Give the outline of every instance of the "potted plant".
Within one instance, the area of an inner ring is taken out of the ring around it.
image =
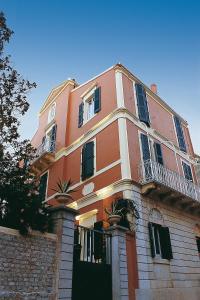
[[[120,226],[127,227],[127,228],[132,231],[135,231],[139,221],[140,217],[139,211],[137,205],[135,201],[130,199],[124,198],[120,198],[116,200],[115,205],[116,209],[120,210],[121,212]]]
[[[108,215],[108,221],[110,224],[111,225],[116,226],[120,221],[121,217],[121,213],[122,209],[118,209],[116,208],[116,204],[117,203],[113,202],[110,209],[106,208],[105,207],[105,211]]]
[[[75,192],[75,190],[71,190],[70,188],[72,184],[71,180],[65,181],[62,182],[60,178],[56,184],[56,189],[51,189],[57,193],[55,196],[55,200],[56,199],[58,203],[63,204],[68,204],[74,198],[71,195],[71,193]]]

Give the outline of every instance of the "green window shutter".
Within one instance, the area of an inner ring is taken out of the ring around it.
[[[172,249],[170,236],[169,229],[168,227],[164,227],[160,226],[159,229],[159,234],[161,247],[162,257],[164,259],[169,259],[167,260],[173,259]]]
[[[101,88],[99,87],[95,90],[94,95],[94,113],[96,113],[100,111],[101,109]]]
[[[161,144],[157,143],[154,143],[154,149],[155,153],[156,161],[162,165],[164,165],[162,151]]]
[[[190,181],[193,182],[193,178],[191,168],[190,166],[183,162],[182,163],[183,169],[185,178]]]
[[[57,129],[57,125],[55,124],[52,128],[50,136],[50,152],[54,152],[55,151],[56,139]]]
[[[174,121],[176,129],[177,136],[180,149],[181,150],[185,152],[187,152],[186,147],[185,140],[182,127],[181,124],[181,123],[180,119],[176,116],[174,116]]]
[[[39,191],[39,193],[41,201],[44,201],[46,197],[46,193],[47,183],[48,173],[43,174],[40,178]]]
[[[94,172],[94,142],[92,141],[84,145],[84,146],[82,150],[82,180],[84,180],[92,176],[93,176]]]
[[[149,234],[149,239],[150,243],[151,255],[153,259],[155,256],[155,249],[154,244],[153,233],[153,229],[152,224],[150,221],[148,224]]]
[[[79,105],[79,109],[78,124],[79,129],[83,124],[83,117],[84,107],[84,103],[83,102]]]
[[[137,103],[138,109],[138,113],[140,121],[145,123],[148,126],[150,126],[150,121],[148,108],[146,94],[145,90],[141,84],[137,84],[135,85],[136,91]]]
[[[148,160],[150,160],[150,152],[149,143],[147,135],[143,134],[141,134],[141,140],[142,150],[143,160],[144,162]]]
[[[196,237],[196,240],[198,252],[200,255],[200,237]]]

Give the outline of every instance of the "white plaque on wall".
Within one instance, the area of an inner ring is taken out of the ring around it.
[[[85,196],[93,192],[94,188],[94,183],[92,182],[88,184],[83,187],[82,194]]]

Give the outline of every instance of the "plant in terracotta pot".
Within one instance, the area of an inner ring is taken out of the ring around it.
[[[108,217],[108,221],[110,224],[111,225],[116,226],[120,221],[122,215],[121,214],[122,209],[117,209],[116,204],[114,201],[111,205],[111,208],[105,208],[105,212],[107,213]]]
[[[127,228],[131,231],[135,231],[139,222],[140,218],[140,215],[139,210],[137,204],[134,200],[125,198],[120,198],[116,200],[115,205],[115,206],[117,210],[121,210],[121,214],[120,225]]]
[[[59,204],[65,204],[65,205],[69,203],[74,198],[70,195],[76,190],[71,190],[70,188],[72,184],[72,181],[70,179],[67,181],[63,181],[63,182],[59,179],[57,183],[56,184],[57,187],[55,189],[51,189],[57,193],[55,196],[55,198]]]

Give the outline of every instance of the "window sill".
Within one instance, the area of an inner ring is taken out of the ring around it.
[[[98,114],[96,112],[91,118],[85,121],[84,120],[82,125],[83,126],[89,122],[91,120]]]
[[[160,257],[154,257],[153,260],[154,265],[155,264],[159,264],[168,265],[170,264],[170,260],[164,259]]]

